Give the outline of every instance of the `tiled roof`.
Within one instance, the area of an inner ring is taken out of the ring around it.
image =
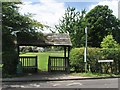
[[[35,46],[72,46],[72,45],[69,34],[60,33],[56,33],[42,34],[44,35],[40,38],[39,39],[34,37],[35,36],[30,36],[30,38],[27,38],[25,34],[23,37],[22,33],[20,36],[20,32],[18,35],[17,33],[18,41],[18,45],[22,45]]]

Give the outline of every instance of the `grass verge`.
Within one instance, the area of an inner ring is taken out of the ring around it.
[[[120,75],[111,74],[107,74],[95,73],[88,72],[86,73],[72,73],[69,75],[75,76],[88,77],[115,77],[120,76]]]

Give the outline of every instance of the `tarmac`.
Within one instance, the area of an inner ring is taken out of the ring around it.
[[[20,77],[6,78],[1,78],[0,80],[3,82],[26,82],[41,81],[62,81],[65,80],[63,81],[68,80],[79,80],[94,79],[99,79],[114,78],[120,78],[120,77],[85,77],[77,76],[73,76],[69,74],[63,73],[51,73],[46,72],[42,73],[35,73],[37,74],[33,73],[35,74],[29,73]]]

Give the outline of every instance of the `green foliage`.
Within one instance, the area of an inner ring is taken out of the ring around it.
[[[100,47],[100,43],[102,42],[103,38],[109,34],[112,34],[115,39],[119,44],[120,42],[120,27],[119,29],[120,24],[120,20],[119,20],[113,15],[113,11],[106,6],[99,5],[97,6],[91,10],[85,15],[86,11],[84,10],[80,12],[81,11],[76,11],[76,9],[74,8],[68,7],[63,17],[60,21],[59,25],[56,25],[56,29],[61,33],[69,33],[70,35],[73,46],[74,47],[80,47],[84,46],[84,42],[85,38],[84,29],[86,26],[87,24],[88,28],[88,45],[93,47]]]
[[[113,68],[113,72],[115,73],[119,73],[120,71],[120,58],[119,60],[120,54],[120,49],[116,48],[115,49],[113,48],[109,49],[105,48],[107,49],[97,48],[88,48],[87,61],[87,69],[92,72],[100,72],[101,69],[99,65],[101,64],[97,62],[99,61],[97,60],[106,60],[104,59],[108,60],[112,60],[110,59],[114,60],[112,67]],[[74,70],[74,71],[79,72],[83,72],[85,67],[84,64],[84,48],[75,48],[71,50],[70,55],[70,64],[71,68],[75,69]],[[109,69],[109,67],[108,63],[103,63],[103,65],[105,69],[105,73],[108,73]]]
[[[17,56],[17,52],[13,50],[9,51],[4,52],[6,51],[4,51],[2,55],[2,61],[3,59],[2,64],[3,62],[2,73],[3,77],[8,75],[12,75],[16,73],[17,62],[18,62]]]
[[[119,20],[113,15],[113,11],[108,8],[108,6],[104,5],[106,6],[99,5],[97,6],[88,12],[85,17],[87,22],[89,23],[88,30],[89,28],[88,33],[88,38],[89,46],[98,47],[100,47],[100,44],[104,37],[108,35],[108,34],[112,34],[116,41],[120,43],[120,37],[119,33],[120,35],[120,30],[119,28],[120,24],[120,20]]]
[[[80,72],[84,71],[84,48],[74,48],[76,49],[72,49],[70,53],[70,67],[72,68],[77,72],[78,71],[82,71]]]
[[[87,58],[88,62],[87,60],[88,66],[88,71],[90,69],[91,72],[98,72],[96,71],[100,68],[98,68],[98,63],[97,63],[99,59],[99,57],[100,57],[98,53],[101,49],[99,48],[88,48],[88,53]]]
[[[70,53],[70,62],[71,68],[74,68],[75,70],[75,71],[79,72],[77,71],[82,71],[83,72],[85,67],[84,58],[84,48],[74,48],[76,49],[72,49]],[[96,67],[95,66],[96,62],[98,59],[97,51],[100,49],[96,48],[88,48],[88,52],[87,57],[89,65],[90,64],[92,72],[93,70],[94,72]]]
[[[104,39],[103,37],[103,41],[101,43],[101,47],[104,48],[118,48],[118,46],[119,46],[115,40],[112,35],[107,35]]]
[[[120,73],[120,58],[119,60],[120,54],[120,49],[118,48],[106,48],[102,49],[99,53],[99,57],[100,55],[99,59],[110,59],[114,60],[112,67],[113,68],[113,72],[116,73]],[[105,65],[104,65],[107,70],[109,68]],[[106,69],[106,74],[108,72]]]
[[[3,37],[2,44],[2,58],[3,68],[2,66],[3,71],[2,69],[3,73],[2,71],[3,76],[6,75],[4,76],[9,75],[17,73],[15,72],[16,70],[17,60],[18,62],[17,55],[16,46],[14,41],[14,37],[13,36],[8,34],[5,34],[1,37]]]
[[[2,5],[2,54],[3,58],[2,56],[3,70],[3,75],[8,74],[8,75],[11,74],[15,74],[16,72],[16,66],[18,61],[17,56],[19,55],[15,52],[17,52],[17,45],[15,32],[17,31],[22,32],[28,32],[33,34],[38,31],[36,30],[39,28],[43,28],[43,25],[40,23],[36,21],[31,19],[30,16],[31,15],[21,15],[18,11],[19,7],[18,9],[17,4],[22,4],[18,2],[3,2]]]
[[[19,8],[18,8],[16,4],[20,4],[18,3],[9,2],[6,2],[2,3],[2,26],[3,30],[2,28],[3,34],[5,33],[9,33],[10,34],[15,31],[24,32],[35,32],[35,30],[37,30],[39,28],[43,28],[43,25],[40,23],[36,21],[31,19],[30,16],[31,18],[31,14],[27,15],[21,15],[18,11]]]
[[[63,15],[62,21],[61,19],[59,25],[56,25],[56,29],[61,33],[69,33],[69,35],[70,35],[73,46],[74,47],[79,47],[84,45],[84,31],[85,25],[84,16],[86,11],[84,10],[80,11],[82,12],[76,11],[76,9],[74,8],[68,7],[66,11],[65,12],[64,17]]]

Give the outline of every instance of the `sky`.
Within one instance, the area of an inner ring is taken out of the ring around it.
[[[60,19],[62,19],[62,16],[64,16],[65,11],[68,6],[73,7],[77,8],[76,9],[76,10],[81,11],[84,9],[88,12],[96,6],[99,5],[108,5],[110,9],[114,10],[113,11],[113,13],[117,18],[118,16],[118,0],[22,0],[23,4],[24,5],[19,5],[20,9],[19,10],[21,14],[25,14],[29,13],[33,14],[33,17],[32,18],[43,24],[47,25],[51,27],[51,29],[54,29],[54,26],[58,24]],[[50,32],[47,30],[45,30],[45,32]]]

